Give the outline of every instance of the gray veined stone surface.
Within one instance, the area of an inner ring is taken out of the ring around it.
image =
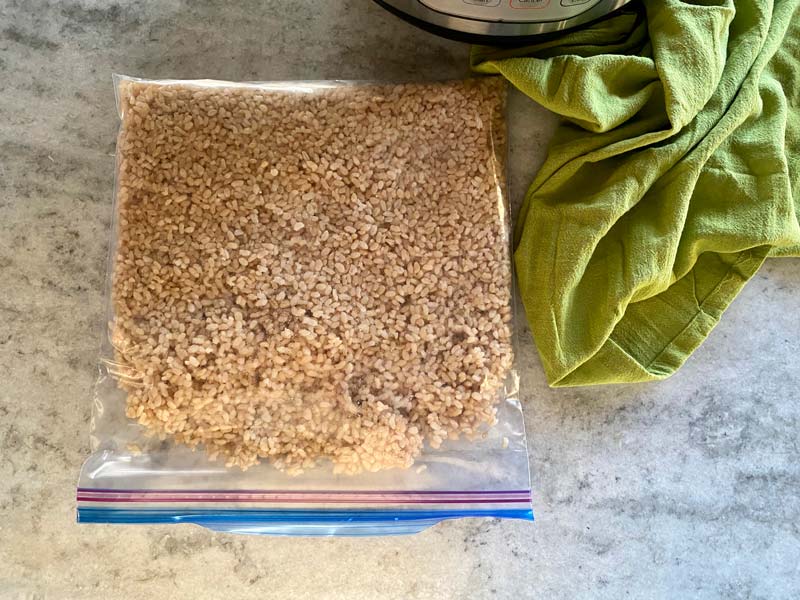
[[[419,79],[467,76],[467,46],[426,35],[396,20],[367,0],[333,2],[289,1],[158,0],[107,2],[88,0],[0,0],[0,413],[0,599],[9,598],[433,598],[466,599],[499,598],[800,598],[800,317],[800,260],[772,260],[750,283],[705,344],[675,377],[659,384],[559,390],[548,390],[532,342],[524,335],[522,380],[534,485],[536,523],[470,520],[446,523],[411,537],[358,539],[253,538],[217,534],[193,527],[77,526],[73,490],[79,466],[88,451],[88,416],[98,341],[103,329],[102,303],[116,123],[111,78],[113,72],[152,77],[258,80],[342,78]],[[555,119],[516,94],[510,107],[512,200],[518,204],[545,150]]]

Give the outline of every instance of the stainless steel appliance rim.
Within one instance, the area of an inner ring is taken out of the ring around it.
[[[603,0],[577,15],[568,19],[552,21],[529,21],[519,22],[481,20],[451,15],[431,9],[418,0],[374,0],[379,4],[400,16],[406,17],[413,23],[423,27],[428,26],[433,28],[435,33],[445,35],[449,32],[480,38],[523,38],[566,30],[590,22],[618,9],[633,0]]]

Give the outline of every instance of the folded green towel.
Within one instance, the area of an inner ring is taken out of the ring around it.
[[[800,13],[797,0],[647,0],[587,28],[517,50],[474,47],[471,66],[480,73],[499,73],[533,99],[566,118],[552,142],[547,159],[528,192],[515,231],[515,263],[526,312],[551,386],[661,380],[674,372],[709,333],[732,300],[768,256],[800,255]]]

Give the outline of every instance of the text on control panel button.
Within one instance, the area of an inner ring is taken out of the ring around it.
[[[510,0],[510,4],[511,8],[522,9],[539,9],[546,8],[549,4],[551,0]]]

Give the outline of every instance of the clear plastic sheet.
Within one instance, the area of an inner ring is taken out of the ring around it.
[[[299,535],[367,535],[413,533],[447,518],[483,516],[532,519],[527,449],[512,355],[515,344],[509,229],[505,188],[505,89],[499,80],[410,84],[339,82],[236,83],[213,81],[150,81],[115,76],[120,127],[113,229],[107,284],[109,330],[102,343],[91,428],[92,454],[81,469],[77,498],[79,522],[132,523],[191,522],[214,529],[243,533]]]

